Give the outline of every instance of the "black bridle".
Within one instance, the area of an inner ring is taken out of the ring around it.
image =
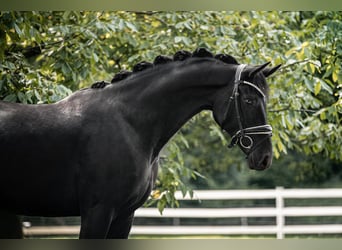
[[[240,107],[238,100],[239,92],[239,88],[240,84],[245,84],[253,88],[259,92],[262,96],[265,103],[266,101],[265,94],[261,90],[261,89],[254,84],[250,82],[241,80],[241,75],[246,65],[242,64],[238,66],[235,76],[234,87],[231,95],[229,99],[228,105],[224,115],[224,119],[222,124],[225,124],[232,103],[234,100],[239,129],[232,137],[231,141],[228,147],[231,148],[238,144],[244,149],[243,151],[248,155],[254,151],[259,145],[267,139],[272,136],[272,128],[270,124],[256,126],[245,128],[242,126]],[[251,135],[265,135],[265,138],[256,144],[255,144]]]

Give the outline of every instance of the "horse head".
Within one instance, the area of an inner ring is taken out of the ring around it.
[[[250,168],[257,170],[263,170],[269,167],[272,162],[272,145],[270,137],[272,136],[272,127],[267,124],[266,107],[268,88],[266,78],[279,69],[280,65],[272,68],[267,68],[269,63],[257,66],[240,65],[236,64],[235,71],[235,77],[225,90],[220,93],[218,101],[213,110],[215,120],[232,138],[229,147],[238,145],[245,154]]]

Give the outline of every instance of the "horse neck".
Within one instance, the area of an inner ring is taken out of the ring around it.
[[[152,69],[148,72],[141,72],[129,83],[125,83],[129,93],[126,100],[130,106],[127,113],[127,119],[143,138],[144,145],[149,145],[153,155],[157,156],[159,152],[171,137],[192,117],[196,114],[205,109],[212,110],[217,92],[226,86],[233,74],[228,65],[211,60],[189,64],[178,62],[170,65],[158,66],[160,68]]]

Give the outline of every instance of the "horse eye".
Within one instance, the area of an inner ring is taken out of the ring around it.
[[[251,105],[253,105],[255,102],[255,100],[250,98],[245,98],[244,100],[246,104]]]

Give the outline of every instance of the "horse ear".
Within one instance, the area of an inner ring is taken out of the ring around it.
[[[281,66],[281,64],[280,64],[276,66],[271,68],[266,68],[262,71],[265,77],[268,77],[269,76],[278,70]]]
[[[267,63],[257,66],[249,73],[249,77],[253,78],[257,73],[263,70],[266,66],[270,64],[270,62],[267,62]]]

